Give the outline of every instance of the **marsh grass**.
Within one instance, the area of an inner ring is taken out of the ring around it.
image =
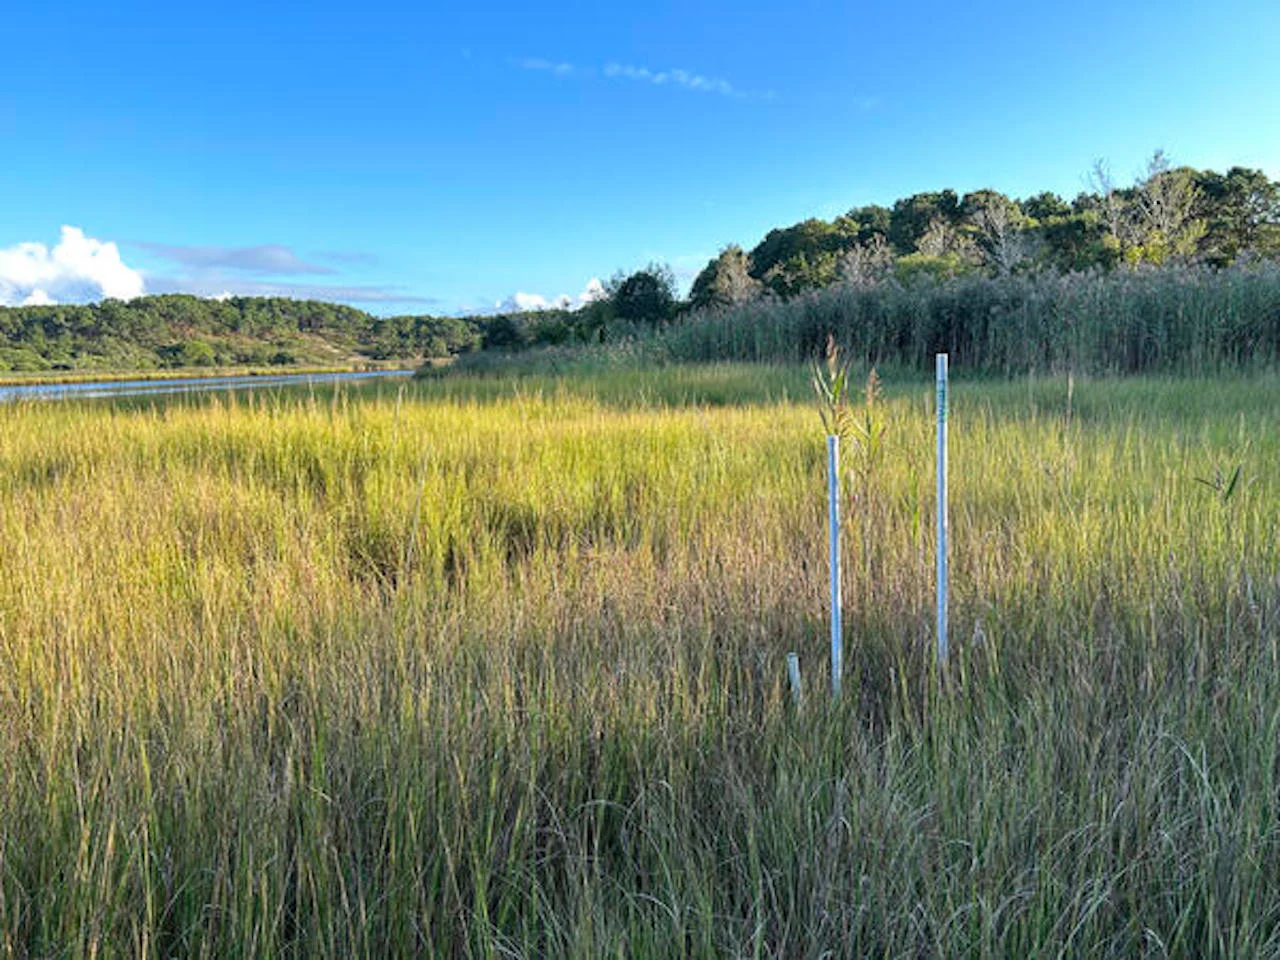
[[[952,425],[953,681],[942,689],[930,665],[932,424],[927,385],[888,381],[877,404],[887,426],[875,474],[876,522],[850,522],[845,695],[834,707],[818,694],[825,647],[824,459],[805,368],[618,369],[572,376],[456,377],[398,385],[111,403],[17,404],[0,411],[0,957],[247,956],[1263,956],[1280,954],[1280,628],[1276,559],[1279,379],[1076,381],[1069,419],[1064,379],[955,385]],[[786,651],[799,650],[811,692],[797,712],[785,685]],[[1238,461],[1242,475],[1229,499],[1195,480]]]
[[[1280,266],[1266,263],[1223,270],[1195,267],[1067,274],[1047,272],[998,277],[976,275],[905,285],[890,281],[871,286],[841,284],[805,293],[788,300],[763,299],[703,314],[671,326],[648,345],[649,351],[679,362],[754,361],[802,363],[819,354],[827,338],[833,335],[847,357],[889,371],[893,368],[929,371],[936,352],[949,352],[953,368],[1011,376],[1032,373],[1107,375],[1142,373],[1174,373],[1199,376],[1220,372],[1274,369],[1280,359]]]

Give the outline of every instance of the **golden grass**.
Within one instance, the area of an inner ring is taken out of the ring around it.
[[[24,404],[0,413],[0,956],[672,956],[1268,954],[1280,948],[1276,549],[1279,379],[1078,383],[1069,417],[1062,381],[956,385],[952,420],[953,664],[944,683],[931,667],[932,432],[927,385],[889,385],[887,453],[847,513],[846,696],[833,708],[825,696],[825,509],[821,432],[799,369],[718,366],[513,382],[483,379],[141,404]],[[784,685],[786,651],[799,650],[808,696],[797,714]],[[1228,498],[1203,483],[1239,464],[1243,481]]]

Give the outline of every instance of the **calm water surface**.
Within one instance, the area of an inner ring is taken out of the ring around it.
[[[297,384],[322,384],[340,381],[364,380],[412,376],[412,370],[388,370],[384,371],[357,371],[303,374],[276,374],[252,376],[233,376],[164,380],[126,380],[107,382],[88,382],[0,386],[0,402],[30,399],[53,400],[79,398],[96,398],[251,389]]]

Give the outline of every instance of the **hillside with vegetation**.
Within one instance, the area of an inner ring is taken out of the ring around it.
[[[330,364],[446,356],[479,344],[477,324],[460,318],[423,316],[377,317],[350,306],[315,301],[241,296],[218,301],[187,295],[161,295],[83,305],[59,305],[0,308],[0,371],[99,370],[143,370],[237,366],[281,366],[322,363]]]

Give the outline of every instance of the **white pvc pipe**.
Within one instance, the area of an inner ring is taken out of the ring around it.
[[[833,695],[837,696],[841,693],[842,659],[841,584],[839,535],[840,531],[839,502],[839,436],[830,434],[827,438],[829,495],[829,549],[831,628],[831,683]]]
[[[789,682],[794,703],[799,706],[802,695],[801,679],[797,652],[789,652],[787,655],[787,666]]]
[[[939,664],[945,663],[948,656],[948,462],[947,435],[948,403],[948,353],[936,354],[936,404],[937,438],[936,468],[937,484],[937,541],[936,545],[937,613],[937,659]]]

